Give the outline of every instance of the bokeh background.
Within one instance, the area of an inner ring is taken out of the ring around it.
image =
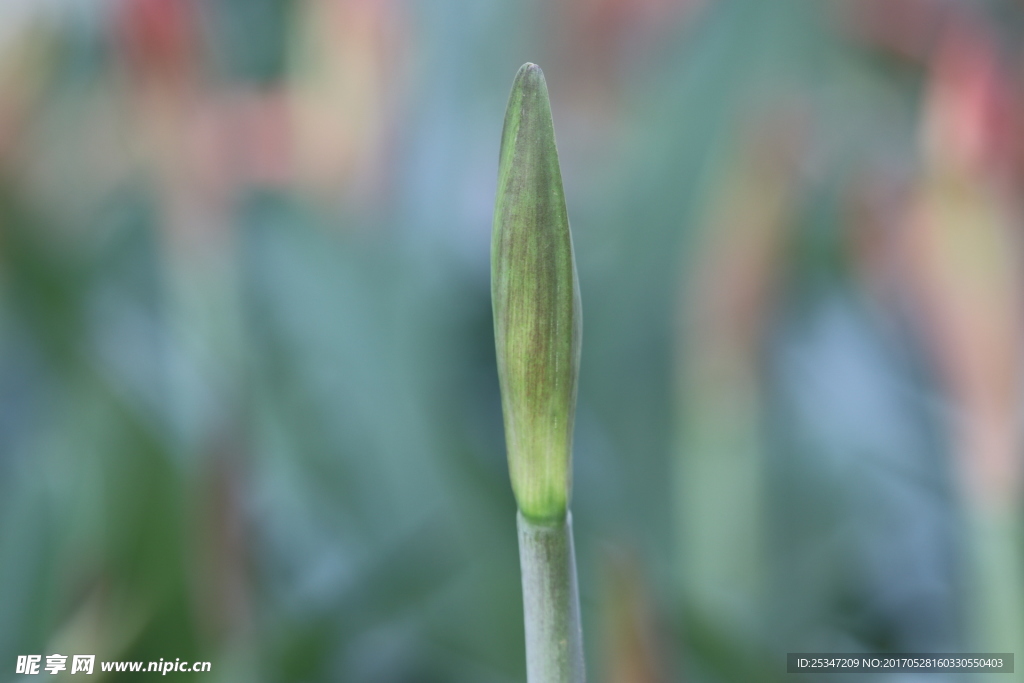
[[[0,22],[0,679],[13,680],[17,654],[94,653],[101,660],[211,660],[207,681],[504,682],[525,680],[514,504],[506,470],[489,298],[489,244],[501,127],[509,86],[520,63],[535,60],[548,74],[585,312],[576,441],[574,508],[589,675],[594,682],[782,681],[786,652],[1024,652],[1021,455],[1024,2],[934,0],[1,0]]]

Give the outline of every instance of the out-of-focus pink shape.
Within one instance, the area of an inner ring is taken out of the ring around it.
[[[140,78],[174,81],[186,77],[186,73],[197,66],[200,46],[196,12],[191,0],[118,0],[114,25],[115,42],[120,51],[129,70]]]
[[[1014,150],[1010,83],[1000,70],[995,54],[993,36],[981,25],[961,22],[948,25],[930,63],[930,81],[925,103],[923,133],[924,168],[907,227],[905,253],[921,317],[958,414],[954,424],[961,470],[970,497],[987,505],[1008,506],[1020,496],[1019,392],[1021,336],[1022,275],[1019,255],[1021,215],[1011,193]]]
[[[1017,131],[1011,82],[998,64],[994,50],[995,37],[978,24],[964,20],[950,25],[936,49],[931,62],[931,75],[924,131],[926,151],[932,163],[946,165],[978,177],[987,182],[1001,182],[1010,169],[1017,144]]]
[[[336,199],[340,196],[355,206],[381,199],[389,176],[388,158],[407,87],[410,83],[410,33],[404,5],[393,0],[310,0],[299,9],[291,82],[293,94],[297,181],[302,189]]]
[[[552,46],[554,58],[545,68],[551,80],[562,84],[553,94],[554,99],[568,102],[575,110],[574,118],[593,128],[590,138],[579,143],[583,148],[606,136],[608,128],[617,123],[621,112],[620,89],[630,62],[654,49],[665,38],[679,35],[712,0],[560,0],[553,4],[548,41]]]
[[[294,158],[293,103],[290,88],[284,85],[257,87],[243,86],[218,93],[216,99],[221,119],[219,123],[221,133],[228,142],[228,168],[236,186],[283,187],[293,180]]]
[[[789,229],[801,158],[804,152],[807,117],[795,104],[767,116],[742,138],[746,142],[736,150],[738,158],[710,207],[700,250],[702,256],[692,269],[692,280],[688,289],[693,298],[689,300],[692,334],[705,343],[707,352],[722,353],[728,348],[751,360],[757,351],[754,347],[773,305],[784,246]]]

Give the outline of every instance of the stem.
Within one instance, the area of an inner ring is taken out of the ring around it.
[[[523,591],[528,683],[585,683],[585,676],[575,558],[571,514],[567,512],[565,520],[551,525],[538,524],[527,520],[520,512],[517,516]]]

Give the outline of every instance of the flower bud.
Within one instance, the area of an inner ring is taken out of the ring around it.
[[[512,87],[505,118],[500,153],[498,185],[492,235],[491,280],[497,358],[511,482],[521,514],[531,521],[557,521],[565,518],[571,491],[571,452],[580,354],[581,320],[579,289],[546,83],[541,68],[529,62],[520,68]]]

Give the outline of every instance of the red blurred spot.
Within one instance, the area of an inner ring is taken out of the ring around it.
[[[176,80],[191,68],[198,47],[196,13],[191,0],[119,0],[114,23],[115,41],[131,71],[145,78]]]
[[[1014,88],[999,64],[995,47],[995,37],[988,28],[978,23],[962,20],[948,23],[934,50],[930,62],[931,79],[927,104],[930,150],[945,160],[960,164],[979,172],[1002,175],[1013,162],[1017,144],[1015,132]]]

